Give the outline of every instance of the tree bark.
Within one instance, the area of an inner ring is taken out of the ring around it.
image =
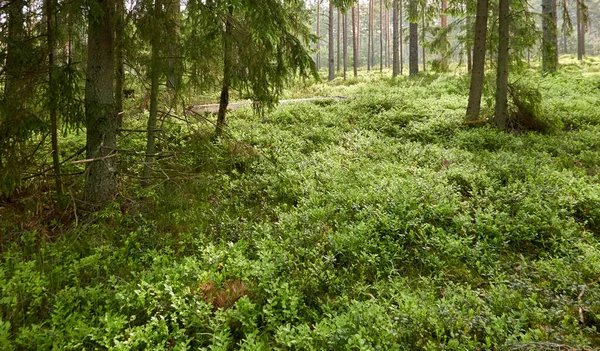
[[[418,23],[410,21],[409,24],[409,73],[410,77],[418,75]],[[417,13],[417,5],[416,0],[410,0],[411,14],[412,15]]]
[[[497,75],[495,101],[495,116],[494,114],[495,123],[499,128],[504,130],[507,128],[508,116],[507,104],[508,86],[509,64],[509,23],[510,19],[509,6],[509,0],[499,0],[499,39],[498,48],[497,71]]]
[[[399,76],[397,75],[400,74],[399,45],[399,32],[398,23],[399,25],[398,16],[398,4],[399,0],[393,0],[393,59],[393,77]]]
[[[488,0],[478,0],[476,14],[473,59],[473,65],[472,69],[469,96],[466,117],[467,120],[478,120],[479,118],[481,99],[483,88],[487,32],[488,8]]]
[[[124,74],[124,46],[125,24],[125,0],[116,0],[115,27],[115,62],[116,66],[115,79],[115,108],[117,115],[119,129],[123,122],[123,91],[125,75]]]
[[[317,13],[316,11],[317,17],[317,38],[318,36],[316,52],[317,51],[316,55],[316,60],[317,70],[320,70],[320,47],[321,37],[320,22],[321,4],[321,0],[317,0]]]
[[[585,53],[585,24],[583,16],[582,8],[584,5],[584,0],[576,0],[576,10],[577,32],[577,48],[578,60],[583,60]]]
[[[357,77],[358,57],[358,44],[357,31],[356,24],[355,7],[352,7],[352,21],[353,43],[353,63],[354,77]]]
[[[48,73],[49,95],[49,101],[48,105],[51,128],[51,140],[52,152],[53,168],[55,180],[56,194],[60,197],[63,193],[63,187],[61,177],[58,138],[57,113],[57,97],[58,89],[55,82],[54,73],[56,67],[54,51],[55,51],[55,41],[54,36],[55,27],[53,21],[54,17],[54,0],[45,0],[46,10],[47,39],[48,51]]]
[[[156,131],[158,112],[159,79],[161,74],[160,49],[160,32],[156,30],[152,33],[151,46],[151,62],[150,73],[151,77],[149,117],[147,124],[147,139],[144,165],[141,184],[144,187],[149,186],[151,182],[155,150]],[[154,0],[154,15],[158,16],[162,9],[162,5],[159,0]]]
[[[341,26],[341,13],[339,9],[337,11],[337,62],[337,67],[336,72],[337,70],[338,74],[341,68],[341,55],[340,44],[341,30],[340,32]]]
[[[347,50],[348,46],[348,38],[347,17],[347,13],[344,13],[343,16],[343,77],[345,81],[347,77],[347,68],[348,54]]]
[[[231,18],[233,14],[233,8],[229,7],[229,15],[225,22],[225,30],[223,37],[223,80],[219,104],[219,109],[217,117],[216,130],[216,138],[221,138],[222,136],[225,125],[225,121],[227,109],[229,102],[229,90],[231,83],[231,73],[233,61],[232,52],[233,49],[232,26]]]
[[[427,71],[426,70],[426,59],[425,38],[426,25],[425,16],[425,4],[423,4],[422,12],[422,17],[421,36],[421,40],[422,58],[423,72]]]
[[[116,134],[118,122],[114,102],[114,89],[113,84],[115,68],[114,45],[114,18],[115,0],[96,0],[102,12],[89,14],[88,35],[88,48],[87,71],[85,94],[86,133],[86,158],[96,160],[90,163],[86,171],[85,192],[85,200],[92,206],[100,205],[112,199],[117,193],[115,157],[105,157],[116,153]]]
[[[367,30],[368,38],[367,59],[367,71],[370,71],[372,63],[372,4],[373,0],[369,0],[368,23],[368,32]]]
[[[379,20],[380,28],[380,41],[380,72],[384,71],[383,70],[384,52],[384,48],[383,29],[383,0],[379,0],[380,2]]]
[[[403,31],[403,1],[399,0],[398,18],[399,22],[398,26],[399,30],[399,60],[400,70],[399,74],[403,76],[403,65],[404,59],[403,61],[404,53],[403,44],[404,40]]]
[[[448,25],[447,17],[448,16],[444,14],[448,7],[448,1],[446,0],[442,0],[441,5],[441,28],[445,31]],[[446,50],[442,53],[441,64],[443,70],[447,70],[448,68],[448,62]],[[447,35],[444,31],[444,37],[446,41]]]
[[[556,29],[557,17],[556,0],[542,0],[542,22],[543,32],[542,55],[542,67],[544,72],[553,72],[557,70],[558,63],[557,44],[557,33]]]
[[[328,57],[328,68],[329,72],[328,76],[328,80],[331,81],[335,79],[335,72],[334,49],[334,8],[332,3],[330,0],[329,7],[329,40],[328,44],[329,48]]]

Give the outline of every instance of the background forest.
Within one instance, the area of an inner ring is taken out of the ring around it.
[[[456,0],[339,0],[335,1],[267,0],[0,0],[0,350],[90,349],[173,350],[595,350],[600,348],[600,6],[596,0]]]

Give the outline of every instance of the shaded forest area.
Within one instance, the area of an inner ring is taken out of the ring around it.
[[[560,1],[482,0],[336,0],[203,0],[91,0],[2,0],[0,6],[0,350],[99,349],[138,350],[594,350],[600,348],[600,7],[595,0]]]

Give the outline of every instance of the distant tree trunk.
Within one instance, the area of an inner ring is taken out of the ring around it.
[[[152,35],[151,44],[151,55],[150,78],[151,82],[150,91],[150,103],[149,116],[147,124],[147,141],[146,146],[144,167],[143,169],[141,185],[145,187],[150,185],[154,159],[156,139],[156,131],[158,112],[159,79],[161,74],[160,49],[160,31],[154,30]],[[159,0],[154,0],[154,13],[156,17],[162,9],[162,5]]]
[[[391,40],[390,39],[391,35],[390,30],[390,12],[388,7],[386,10],[386,67],[389,67],[391,62],[390,60],[391,56],[390,52],[391,52],[390,48],[390,44]]]
[[[567,15],[563,13],[562,29],[563,39],[563,52],[564,54],[568,54],[567,34],[568,32],[568,23],[566,19]],[[562,0],[563,2],[563,8],[565,12],[568,7],[567,0]]]
[[[347,36],[348,38],[347,19],[347,13],[344,13],[343,16],[343,77],[345,81],[347,77],[347,67],[348,55],[347,51],[348,43]]]
[[[399,52],[400,48],[399,45],[400,41],[399,36],[399,32],[398,23],[399,25],[398,16],[398,6],[399,0],[393,0],[393,48],[393,60],[392,64],[393,68],[393,77],[397,77],[400,72],[400,65]]]
[[[371,0],[370,19],[370,36],[371,36],[370,40],[371,44],[371,65],[374,69],[375,63],[375,54],[374,23],[374,10],[375,12],[374,0]]]
[[[227,109],[229,102],[229,89],[231,84],[231,80],[233,60],[232,54],[233,44],[232,32],[233,28],[231,17],[233,16],[233,8],[229,7],[229,16],[225,21],[225,29],[223,41],[224,45],[223,52],[223,80],[220,98],[218,116],[217,114],[216,135],[217,138],[221,138],[222,136],[225,125],[225,120]]]
[[[586,5],[584,5],[584,0],[577,0],[576,9],[577,33],[577,48],[578,60],[583,60],[585,53],[585,24],[583,16],[582,7]]]
[[[448,24],[447,19],[447,15],[445,15],[445,11],[447,10],[448,6],[448,1],[446,0],[442,0],[441,5],[441,28],[445,31],[447,28]],[[448,53],[444,52],[443,51],[441,61],[441,65],[444,70],[448,70],[448,60],[446,56],[447,54]],[[444,38],[446,38],[447,34],[445,32],[444,34]]]
[[[399,19],[398,17],[399,22],[398,26],[399,30],[399,57],[400,71],[400,75],[403,75],[403,64],[404,60],[403,59],[404,55],[403,44],[404,40],[403,31],[403,2],[404,1],[400,0],[399,1],[398,7],[399,5],[398,13]]]
[[[467,38],[466,43],[467,41],[467,49],[466,47],[467,54],[467,70],[469,73],[472,72],[472,59],[473,49],[471,45],[470,44],[470,39],[468,33],[471,27],[470,22],[471,17],[467,16],[466,20],[467,34]]]
[[[542,12],[543,18],[542,22],[543,32],[542,55],[542,66],[544,72],[552,72],[556,71],[558,63],[557,46],[557,33],[556,28],[557,17],[556,0],[542,0]]]
[[[359,66],[360,64],[360,56],[361,38],[361,13],[360,9],[361,9],[360,5],[360,1],[357,1],[357,51],[359,54]]]
[[[167,18],[166,31],[168,39],[167,42],[168,58],[166,63],[167,65],[167,87],[172,98],[176,97],[174,93],[178,90],[181,83],[182,69],[181,65],[182,61],[181,57],[180,36],[180,25],[181,9],[180,0],[166,0],[167,4],[166,9]]]
[[[124,46],[125,24],[125,0],[116,0],[115,25],[115,61],[116,66],[115,79],[115,108],[117,115],[119,129],[123,122],[123,91],[125,75],[124,74]]]
[[[45,0],[46,10],[47,40],[48,50],[48,68],[49,100],[48,107],[51,126],[51,138],[52,152],[53,168],[55,180],[56,194],[61,197],[63,193],[63,187],[61,177],[58,140],[57,111],[57,97],[58,89],[54,77],[54,70],[56,69],[55,56],[54,57],[55,45],[54,35],[55,27],[53,22],[54,16],[54,0]]]
[[[368,32],[367,30],[368,38],[367,59],[367,70],[370,71],[372,63],[372,10],[372,4],[373,0],[369,0],[369,8],[368,15],[369,19],[368,24]]]
[[[379,20],[380,28],[380,57],[380,72],[384,71],[383,70],[384,52],[384,42],[383,35],[384,31],[383,24],[384,24],[383,17],[383,0],[379,0],[380,2],[380,9],[379,14],[380,16]]]
[[[316,47],[317,55],[316,60],[317,70],[320,70],[320,51],[321,33],[320,24],[321,4],[321,0],[317,0],[317,34],[318,38],[317,43],[317,49]]]
[[[499,0],[499,20],[498,25],[499,37],[497,67],[497,78],[495,100],[495,114],[494,116],[496,125],[502,129],[506,129],[508,120],[507,100],[508,88],[509,62],[509,23],[510,19],[509,6],[509,0]]]
[[[332,3],[330,0],[329,7],[329,40],[328,45],[329,49],[328,56],[328,68],[329,72],[328,77],[329,81],[335,80],[335,72],[334,49],[334,8]]]
[[[478,120],[479,118],[481,99],[483,88],[487,32],[488,8],[488,0],[478,0],[477,5],[475,25],[474,47],[473,56],[473,65],[472,69],[469,96],[466,117],[467,120]]]
[[[352,7],[352,21],[353,43],[353,61],[354,77],[357,77],[358,57],[358,44],[357,31],[356,24],[355,7]]]
[[[340,48],[341,26],[342,19],[341,21],[341,13],[339,9],[337,11],[337,67],[336,71],[339,72],[341,68],[341,52]]]
[[[409,75],[414,76],[418,75],[418,24],[415,22],[409,22]],[[416,14],[417,10],[416,6],[417,6],[416,0],[410,0],[411,14]]]
[[[115,158],[110,156],[116,154],[116,134],[118,123],[114,102],[114,89],[113,85],[115,68],[114,43],[114,18],[115,0],[103,0],[97,2],[97,6],[102,10],[89,15],[88,34],[88,48],[87,71],[85,95],[86,133],[86,158],[95,160],[87,165],[85,187],[85,200],[92,206],[104,203],[112,199],[117,193]]]
[[[422,19],[421,42],[422,55],[422,59],[423,71],[424,73],[426,70],[426,59],[425,38],[426,27],[425,14],[425,4],[423,4],[422,12],[423,10]]]

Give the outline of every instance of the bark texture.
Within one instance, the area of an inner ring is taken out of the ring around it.
[[[477,0],[477,6],[475,24],[475,31],[473,55],[473,64],[472,69],[468,103],[466,115],[467,121],[480,119],[479,118],[481,99],[483,88],[487,34],[488,8],[488,0]]]
[[[542,0],[542,24],[543,30],[542,53],[542,67],[544,72],[553,72],[557,70],[558,63],[557,42],[557,5],[556,0]]]
[[[508,117],[507,103],[508,89],[509,61],[509,23],[510,19],[509,8],[509,0],[499,0],[499,39],[498,48],[497,71],[497,78],[495,100],[495,115],[494,113],[495,124],[502,129],[507,129]]]

